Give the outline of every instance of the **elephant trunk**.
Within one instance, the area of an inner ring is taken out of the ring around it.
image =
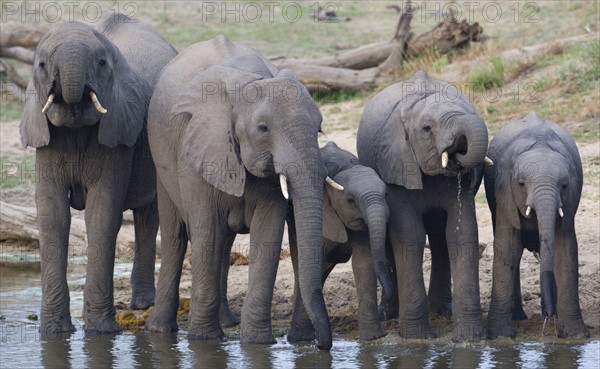
[[[553,190],[545,189],[536,194],[533,203],[537,218],[539,234],[540,252],[540,280],[542,296],[542,315],[551,317],[556,316],[557,293],[557,289],[554,271],[554,246],[556,215],[558,206],[555,194]]]
[[[483,163],[488,147],[488,133],[487,128],[483,120],[479,117],[473,114],[464,121],[458,130],[456,136],[458,142],[463,136],[466,141],[466,153],[456,153],[456,159],[461,166],[467,168],[473,168],[478,166]]]
[[[296,224],[298,251],[299,286],[305,308],[315,330],[318,347],[323,350],[329,350],[332,345],[332,340],[330,323],[324,300],[322,286],[323,244],[322,228],[323,206],[323,189],[326,174],[325,169],[321,161],[318,146],[314,141],[314,147],[301,148],[308,153],[284,171],[290,185],[290,196],[294,203],[294,215]],[[301,163],[299,168],[297,163]]]
[[[82,99],[87,80],[86,55],[81,53],[81,45],[72,45],[66,44],[61,47],[60,54],[58,61],[58,73],[61,81],[57,81],[65,103],[71,105],[78,104]]]
[[[371,255],[376,275],[382,287],[382,294],[385,300],[389,300],[392,296],[392,285],[388,271],[386,255],[386,243],[387,223],[389,215],[389,211],[387,205],[384,194],[377,193],[365,195],[361,200],[361,203],[364,210],[362,211],[365,216],[365,220],[369,231]]]

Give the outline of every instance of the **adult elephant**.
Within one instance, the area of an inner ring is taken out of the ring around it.
[[[377,279],[382,284],[382,296],[390,297],[392,292],[388,273],[385,248],[387,224],[389,212],[386,202],[386,186],[373,169],[360,165],[357,158],[349,152],[341,149],[333,142],[328,142],[321,152],[329,176],[337,183],[344,187],[343,192],[331,186],[326,187],[323,197],[323,214],[324,251],[322,281],[323,284],[337,263],[346,263],[352,256],[352,265],[358,300],[358,320],[361,339],[369,340],[385,336],[379,320],[377,308]],[[294,305],[290,331],[287,337],[290,342],[310,340],[314,339],[314,329],[303,305],[300,291],[297,280],[302,271],[298,269],[295,219],[290,212],[288,222],[291,253],[296,281],[294,291]]]
[[[409,338],[426,338],[434,336],[428,324],[428,302],[425,290],[422,267],[425,236],[429,234],[434,266],[444,250],[448,251],[454,290],[452,304],[454,326],[452,337],[453,341],[478,340],[486,337],[481,314],[478,273],[478,235],[474,199],[475,189],[480,181],[488,140],[487,127],[467,98],[451,84],[430,78],[426,73],[419,71],[408,80],[395,84],[383,90],[370,101],[361,117],[357,140],[358,157],[361,163],[373,168],[387,185],[390,219],[388,229],[397,275],[399,302],[400,335]],[[434,277],[441,281],[450,279],[450,275]]]
[[[246,343],[274,343],[271,324],[271,303],[287,208],[287,192],[298,203],[295,209],[299,238],[300,287],[308,313],[317,333],[318,346],[323,349],[331,348],[331,332],[321,286],[322,234],[322,195],[326,174],[317,143],[322,117],[310,95],[291,70],[278,70],[268,61],[247,47],[218,36],[208,41],[195,44],[186,49],[165,68],[150,103],[148,128],[150,144],[158,175],[158,194],[163,254],[157,290],[157,305],[146,326],[151,331],[173,331],[177,329],[178,287],[187,240],[191,240],[193,285],[188,332],[193,339],[219,339],[224,336],[219,321],[221,261],[228,255],[235,234],[250,231],[250,258],[248,291],[242,311],[240,339]]]
[[[104,23],[102,33],[78,22],[65,23],[51,30],[41,39],[36,51],[32,78],[20,128],[22,144],[36,148],[36,200],[39,230],[42,276],[42,304],[40,318],[40,329],[43,336],[75,331],[71,321],[66,273],[70,224],[70,206],[78,210],[86,209],[85,218],[88,241],[88,254],[83,313],[86,332],[107,333],[121,331],[114,317],[112,280],[116,240],[124,210],[133,209],[136,240],[134,265],[131,278],[133,293],[131,304],[132,308],[146,308],[154,304],[154,268],[158,215],[156,207],[155,171],[150,155],[145,127],[147,109],[157,74],[177,52],[170,44],[153,31],[119,14],[110,18]]]
[[[520,120],[513,121],[499,131],[490,144],[489,155],[496,165],[485,169],[485,187],[494,227],[494,255],[492,297],[488,319],[488,332],[491,337],[514,336],[515,332],[511,325],[511,318],[526,319],[521,303],[519,264],[524,249],[539,252],[540,260],[540,281],[542,296],[542,316],[559,318],[558,337],[590,337],[582,318],[578,292],[578,265],[577,242],[574,221],[581,194],[583,182],[582,165],[575,142],[561,126],[532,112]]]

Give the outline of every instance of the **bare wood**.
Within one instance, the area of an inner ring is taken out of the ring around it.
[[[336,68],[304,63],[306,62],[296,62],[285,59],[273,62],[279,68],[288,68],[293,70],[299,77],[300,81],[312,91],[319,90],[344,89],[352,91],[367,91],[373,88],[375,73],[374,68],[361,70],[355,70],[343,68]]]
[[[15,59],[28,64],[33,64],[34,60],[34,55],[35,55],[34,51],[18,46],[12,47],[0,47],[0,57],[10,58]]]
[[[412,10],[413,5],[409,0],[406,4],[406,9],[409,10],[401,14],[395,33],[393,44],[390,54],[386,60],[378,66],[376,74],[379,75],[385,74],[400,66],[406,55],[408,47],[408,43],[414,34],[410,30],[410,24],[414,13]]]
[[[27,87],[27,81],[21,77],[13,66],[4,59],[0,58],[0,72],[7,76],[8,81],[15,83],[21,90],[25,90]]]
[[[0,35],[0,48],[19,46],[27,48],[35,47],[39,42],[48,29],[43,27],[27,26],[17,26],[12,28],[9,32],[3,31]]]

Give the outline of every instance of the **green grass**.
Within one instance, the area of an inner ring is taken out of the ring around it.
[[[19,158],[4,156],[0,156],[0,188],[6,189],[30,185],[34,183],[35,179],[35,158],[33,153],[26,153]]]
[[[4,101],[4,96],[2,102],[0,102],[0,121],[4,122],[9,121],[20,120],[22,112],[22,103],[15,101]]]
[[[357,99],[364,97],[364,93],[346,90],[335,90],[331,91],[327,90],[319,90],[313,91],[311,93],[312,98],[319,104],[339,103],[340,102]]]
[[[488,66],[482,67],[476,70],[468,76],[466,81],[473,90],[474,91],[478,91],[489,90],[493,88],[501,88],[504,84],[505,80],[504,76],[505,70],[504,62],[500,56],[494,56],[489,61],[490,65]]]
[[[589,90],[597,87],[597,83],[600,79],[600,40],[596,40],[588,43],[582,43],[571,46],[559,54],[549,55],[542,58],[538,63],[540,67],[549,67],[556,66],[558,73],[558,79],[562,82],[569,82],[574,83],[574,87]]]

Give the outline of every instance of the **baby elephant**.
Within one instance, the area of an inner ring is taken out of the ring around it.
[[[345,188],[341,192],[330,186],[325,187],[323,199],[323,212],[324,254],[322,276],[323,284],[337,263],[346,263],[353,254],[352,265],[358,297],[358,315],[360,338],[368,340],[386,336],[380,325],[377,308],[377,278],[383,287],[383,295],[388,297],[391,292],[391,282],[387,272],[385,254],[386,229],[389,213],[386,201],[386,186],[373,169],[360,165],[357,158],[352,154],[337,147],[336,143],[330,142],[321,150],[322,157],[328,171],[328,175]],[[292,258],[296,280],[294,292],[294,306],[291,327],[287,337],[290,342],[310,340],[314,339],[314,330],[303,305],[297,278],[298,272],[296,241],[296,233],[293,218],[293,212],[289,212],[288,225]]]
[[[492,298],[488,319],[489,337],[514,336],[515,332],[511,325],[511,319],[526,319],[521,302],[519,264],[524,248],[540,253],[540,280],[542,295],[542,316],[559,318],[558,337],[590,337],[582,318],[578,293],[578,254],[574,220],[581,194],[583,181],[582,166],[578,151],[574,141],[562,127],[532,112],[520,120],[512,122],[501,129],[491,142],[488,155],[496,165],[484,168],[485,187],[494,227],[494,256]]]

